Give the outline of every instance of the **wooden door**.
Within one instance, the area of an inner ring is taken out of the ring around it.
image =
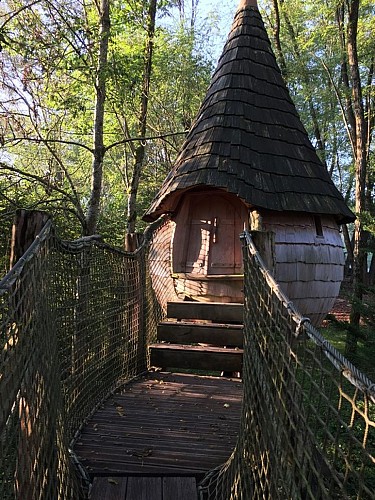
[[[179,261],[181,271],[188,273],[200,275],[217,275],[240,274],[242,270],[242,257],[239,236],[244,227],[247,216],[247,210],[238,198],[211,192],[189,195],[189,208],[181,211],[181,217],[176,218],[177,225],[174,240],[174,254],[180,257],[174,258],[175,262]]]

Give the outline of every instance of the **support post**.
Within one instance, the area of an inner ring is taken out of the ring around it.
[[[254,243],[267,268],[272,275],[274,274],[276,265],[275,250],[275,233],[271,231],[265,231],[263,228],[263,222],[261,214],[256,210],[252,210],[250,213],[250,233]]]
[[[19,209],[16,213],[13,224],[12,231],[10,263],[11,267],[18,261],[33,242],[50,217],[50,215],[43,211]]]

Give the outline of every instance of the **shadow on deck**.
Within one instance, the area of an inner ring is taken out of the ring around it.
[[[242,396],[242,382],[238,379],[233,379],[161,372],[151,372],[128,384],[109,398],[88,422],[75,446],[75,451],[93,480],[91,499],[152,500],[190,500],[194,498],[192,491],[196,491],[196,483],[210,470],[225,462],[234,448],[239,430]]]

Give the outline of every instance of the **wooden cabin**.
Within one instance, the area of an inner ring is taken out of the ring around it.
[[[280,72],[255,0],[243,0],[236,13],[229,35],[205,98],[174,166],[144,217],[147,222],[167,213],[171,215],[169,234],[171,246],[169,271],[174,281],[175,290],[179,297],[203,301],[239,302],[243,300],[242,259],[239,235],[244,228],[273,231],[275,240],[275,277],[300,312],[318,325],[330,310],[339,292],[344,266],[343,246],[339,225],[355,220],[316,153],[302,124]]]

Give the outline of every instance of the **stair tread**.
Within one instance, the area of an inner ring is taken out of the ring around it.
[[[195,319],[212,320],[221,323],[230,322],[243,323],[243,304],[239,303],[202,302],[182,301],[184,302],[167,302],[167,317],[187,320],[185,319]]]
[[[235,347],[236,348],[230,347],[223,347],[199,345],[180,344],[164,343],[155,343],[149,345],[149,349],[158,349],[186,351],[209,352],[216,352],[214,353],[221,352],[230,354],[236,353],[243,354],[243,349]]]
[[[227,306],[239,306],[243,307],[244,304],[240,302],[216,302],[212,301],[208,302],[199,301],[187,300],[183,300],[179,301],[168,301],[168,304],[177,304],[181,305],[182,304],[186,305],[197,304],[209,307],[212,306],[218,305],[226,307]]]
[[[166,321],[162,321],[158,324],[163,326],[186,327],[195,327],[197,328],[201,327],[215,329],[228,329],[243,330],[243,324],[219,323],[211,323],[197,322],[193,320],[189,321],[189,320],[185,321],[170,320]]]
[[[174,344],[209,344],[219,346],[230,346],[243,347],[243,325],[214,324],[183,322],[161,322],[157,328],[157,340]]]

